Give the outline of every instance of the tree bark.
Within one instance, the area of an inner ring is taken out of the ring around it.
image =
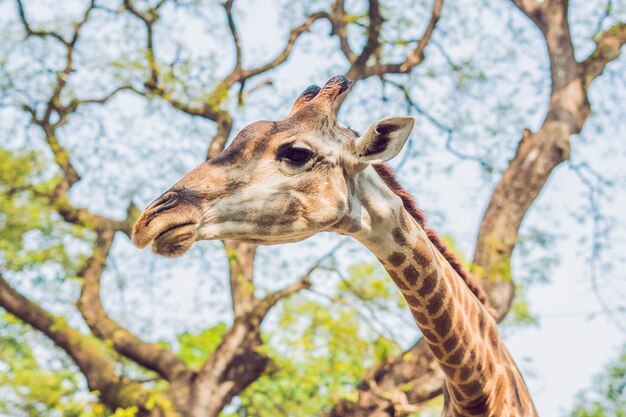
[[[110,408],[138,406],[141,410],[148,394],[142,385],[125,378],[118,376],[112,362],[103,355],[98,343],[69,326],[62,318],[53,315],[19,293],[11,287],[0,273],[0,305],[13,315],[45,335],[70,356],[85,376],[90,390],[99,392],[99,399]]]

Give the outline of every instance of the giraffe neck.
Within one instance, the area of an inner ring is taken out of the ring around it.
[[[367,169],[356,176],[351,192],[356,200],[351,206],[346,234],[352,235],[377,256],[405,298],[417,324],[446,377],[446,394],[449,398],[446,407],[451,407],[451,416],[484,411],[484,415],[495,415],[492,408],[519,404],[520,408],[533,410],[532,404],[524,406],[520,397],[527,397],[530,402],[524,383],[501,340],[494,319],[428,237],[425,231],[405,209],[401,201],[371,169]]]

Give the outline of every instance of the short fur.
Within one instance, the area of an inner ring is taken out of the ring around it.
[[[446,246],[439,236],[431,229],[427,225],[424,213],[418,208],[416,203],[412,196],[407,192],[397,180],[391,168],[383,164],[374,166],[376,171],[390,189],[401,198],[404,207],[425,231],[428,237],[433,244],[450,264],[463,280],[472,292],[485,307],[489,310],[492,315],[494,314],[493,310],[489,307],[489,303],[486,295],[474,277],[467,272],[458,259]]]

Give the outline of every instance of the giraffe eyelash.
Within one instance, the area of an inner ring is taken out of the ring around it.
[[[358,137],[360,136],[360,133],[354,129],[349,126],[346,128],[349,130]]]
[[[293,144],[288,144],[279,148],[277,152],[276,159],[284,161],[294,166],[302,166],[311,160],[314,155],[314,152],[306,148],[294,147]]]

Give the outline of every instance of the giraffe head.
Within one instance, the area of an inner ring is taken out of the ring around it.
[[[198,240],[230,239],[260,244],[273,244],[299,241],[324,230],[340,230],[346,218],[353,211],[354,177],[369,165],[381,163],[395,156],[409,137],[414,121],[412,117],[391,117],[372,124],[362,136],[336,123],[337,99],[349,89],[351,82],[341,75],[330,79],[322,88],[311,86],[299,96],[288,116],[278,122],[260,121],[245,127],[222,153],[192,170],[167,191],[148,206],[138,219],[133,230],[133,243],[141,249],[152,243],[153,252],[167,256],[181,256]]]

